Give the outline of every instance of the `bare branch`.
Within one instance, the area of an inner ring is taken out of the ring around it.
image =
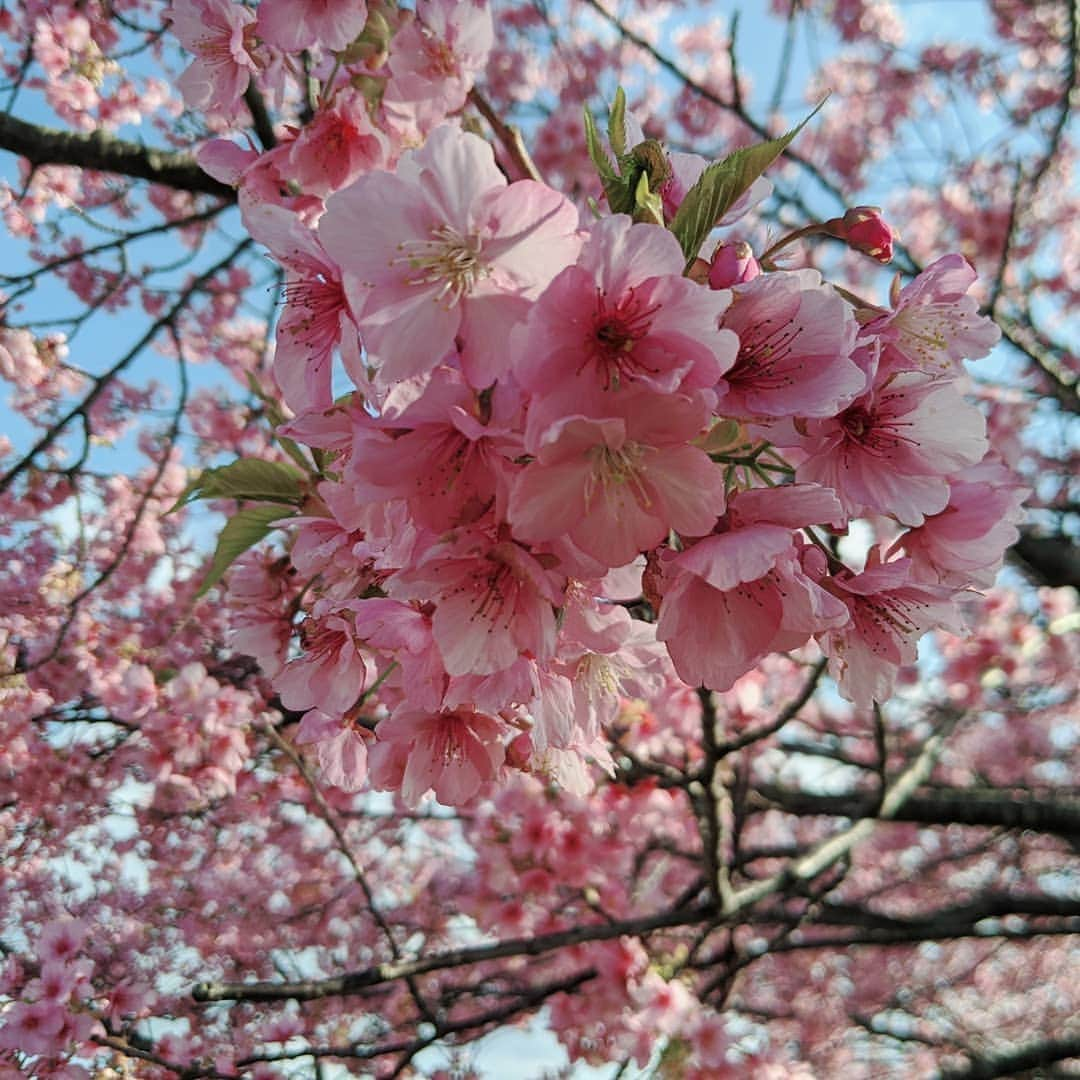
[[[164,151],[119,139],[102,130],[86,134],[62,131],[28,123],[8,114],[0,114],[0,148],[25,158],[34,166],[51,165],[74,166],[148,181],[195,194],[210,194],[234,203],[236,190],[206,174],[189,154]]]

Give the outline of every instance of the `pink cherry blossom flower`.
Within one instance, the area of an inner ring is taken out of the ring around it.
[[[928,517],[922,526],[907,532],[896,541],[893,550],[902,550],[911,557],[914,574],[920,579],[959,587],[966,585],[985,587],[992,585],[1006,549],[1017,541],[1019,534],[1016,524],[1022,516],[1021,505],[1029,492],[1002,462],[990,459],[964,471],[950,480],[949,503],[941,513]]]
[[[553,655],[556,641],[555,608],[561,604],[565,578],[546,567],[526,549],[505,536],[505,528],[494,534],[489,529],[464,529],[430,548],[413,568],[402,570],[387,581],[386,589],[394,599],[436,602],[431,629],[449,675],[490,674],[511,666],[521,654],[544,661]]]
[[[685,259],[673,234],[653,224],[633,223],[627,215],[613,215],[594,225],[576,264],[560,272],[534,306],[521,336],[520,359],[513,371],[522,385],[538,394],[579,375],[610,390],[634,381],[664,393],[713,386],[734,360],[737,342],[733,334],[716,327],[730,300],[730,294],[709,291],[682,276]]]
[[[286,269],[285,305],[277,325],[274,376],[287,404],[296,411],[327,410],[333,404],[332,381],[332,361],[335,348],[340,346],[353,365],[360,365],[357,329],[350,313],[337,266],[326,254],[316,236],[285,208],[269,204],[261,204],[245,210],[244,219],[253,236],[268,247]]]
[[[632,618],[623,606],[597,602],[579,587],[570,589],[561,630],[558,668],[569,676],[574,727],[586,739],[598,737],[615,720],[623,698],[649,700],[658,694],[671,670],[664,648],[656,639],[655,627]]]
[[[831,493],[814,485],[795,485],[795,489],[765,489],[734,496],[725,523],[729,530],[701,539],[680,553],[668,553],[663,560],[662,598],[656,636],[665,642],[679,676],[690,685],[726,691],[769,652],[790,650],[806,643],[813,634],[847,622],[848,612],[803,572],[792,527],[829,521],[840,509]]]
[[[402,799],[410,806],[415,806],[430,789],[443,805],[461,805],[478,793],[482,784],[495,779],[504,761],[506,726],[490,716],[465,708],[432,713],[401,708],[379,722],[375,733],[380,743],[396,743],[407,747],[407,761],[401,783]]]
[[[201,111],[216,110],[228,116],[234,116],[258,64],[253,56],[255,13],[242,5],[228,0],[174,0],[169,12],[173,31],[181,42],[196,58],[176,81],[188,108]]]
[[[509,186],[495,164],[491,147],[478,137],[446,125],[434,131],[422,149],[402,156],[396,174],[377,172],[361,177],[349,188],[330,197],[319,229],[321,241],[351,279],[368,362],[378,367],[382,385],[431,371],[460,342],[462,367],[470,383],[482,390],[510,366],[505,343],[509,330],[527,314],[529,304],[558,272],[575,258],[580,247],[576,210],[565,198],[541,184],[523,180]]]
[[[795,473],[800,481],[815,481],[835,490],[848,516],[877,511],[895,517],[906,525],[922,525],[926,514],[937,514],[945,508],[949,495],[948,475],[979,462],[986,452],[985,421],[978,409],[964,401],[952,383],[935,381],[920,373],[906,372],[876,381],[875,385],[837,417],[807,423],[808,436],[804,444],[808,456]]]
[[[967,294],[976,277],[976,272],[962,255],[953,254],[942,257],[925,269],[908,285],[894,295],[892,312],[870,322],[864,328],[864,334],[878,336],[882,343],[881,367],[883,371],[913,369],[939,377],[959,373],[961,360],[983,358],[1000,338],[1000,330],[990,319],[979,314],[977,301]]]
[[[763,275],[736,290],[734,302],[723,317],[723,326],[737,333],[739,342],[738,356],[722,382],[727,388],[721,407],[725,415],[736,417],[831,417],[865,388],[866,376],[850,358],[859,328],[847,304],[812,271]]]
[[[9,1006],[0,1017],[0,1050],[16,1051],[32,1055],[40,1054],[49,1055],[57,1053],[63,1049],[64,1043],[62,1036],[68,1013],[63,1005],[53,1000],[43,999],[32,1003],[16,1002]]]
[[[358,635],[372,647],[393,658],[400,669],[400,680],[391,680],[408,688],[409,701],[416,707],[438,709],[442,701],[446,678],[441,656],[435,644],[430,617],[411,606],[389,598],[373,597],[353,602],[352,606],[356,613],[356,626]]]
[[[367,19],[367,5],[365,0],[260,0],[258,8],[258,33],[269,43],[287,52],[297,52],[318,45],[333,51],[345,49],[362,31]]]
[[[61,919],[49,923],[43,929],[39,944],[39,957],[43,963],[71,961],[77,955],[85,940],[89,928],[82,919]]]
[[[856,574],[846,570],[821,582],[849,608],[850,621],[819,636],[822,651],[829,657],[829,670],[844,696],[858,706],[867,708],[873,701],[885,702],[892,696],[898,667],[915,662],[918,640],[928,631],[938,627],[958,632],[962,629],[954,601],[955,590],[948,587],[918,583],[913,577],[911,560],[905,558],[882,564],[874,551],[864,572]]]
[[[377,674],[372,658],[361,651],[354,622],[347,608],[320,610],[318,605],[300,628],[304,654],[289,662],[273,681],[286,708],[301,711],[317,707],[327,714],[342,714],[354,705],[368,684]]]
[[[374,734],[349,716],[331,715],[320,709],[312,709],[305,714],[295,737],[296,742],[302,744],[314,744],[321,777],[327,783],[348,792],[355,792],[362,788],[367,776],[367,744]]]
[[[590,401],[577,403],[595,407],[599,418],[576,411],[555,420],[528,443],[537,456],[516,478],[511,490],[508,516],[516,535],[531,542],[548,541],[566,534],[579,549],[610,567],[623,566],[664,539],[670,529],[692,536],[708,533],[724,506],[723,473],[701,449],[688,444],[704,427],[709,413],[702,398],[662,397],[643,389],[628,389],[616,395],[597,390]]]
[[[361,174],[383,166],[388,157],[389,147],[387,137],[372,125],[365,98],[357,91],[341,91],[335,95],[330,104],[318,110],[310,123],[301,130],[290,146],[288,157],[289,176],[305,193],[323,197],[346,186]]]
[[[391,75],[384,97],[385,105],[394,113],[414,103],[434,99],[438,101],[442,116],[454,112],[463,106],[474,77],[483,70],[494,42],[494,26],[490,8],[481,0],[417,0],[415,18],[406,22],[393,38],[388,65]]]
[[[497,383],[483,405],[458,371],[445,367],[437,368],[421,396],[402,410],[379,418],[358,418],[351,458],[344,475],[358,496],[376,501],[403,497],[417,523],[439,532],[477,520],[499,500],[505,504],[513,458],[523,453],[521,437],[515,430],[520,395],[504,383]]]

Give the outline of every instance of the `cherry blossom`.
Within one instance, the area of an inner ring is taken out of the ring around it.
[[[528,312],[528,304],[578,249],[577,214],[564,197],[530,180],[507,186],[488,145],[475,136],[444,126],[433,132],[423,148],[406,157],[395,174],[377,172],[361,178],[349,188],[331,197],[319,228],[321,240],[344,271],[370,361],[378,366],[382,384],[429,372],[461,338],[463,371],[478,389],[486,388],[508,365],[498,342]]]
[[[212,107],[228,115],[235,113],[258,65],[253,53],[256,15],[247,8],[230,0],[175,0],[169,11],[173,31],[181,42],[194,54],[195,59],[177,81],[188,108],[204,110]]]
[[[634,382],[664,393],[712,386],[731,365],[737,345],[731,332],[717,332],[717,323],[730,302],[730,295],[701,289],[682,276],[684,257],[672,234],[651,224],[633,224],[627,215],[614,215],[594,225],[575,265],[562,271],[539,298],[522,333],[521,361],[513,372],[524,386],[536,393],[554,384],[563,385],[575,376],[584,377],[610,390]]]
[[[895,515],[904,524],[920,526],[926,515],[943,511],[949,498],[948,474],[978,463],[986,452],[985,422],[979,410],[965,402],[953,384],[932,380],[919,372],[904,372],[877,380],[873,386],[835,418],[809,422],[804,446],[808,458],[797,469],[798,480],[820,483],[835,490],[847,515],[877,511]]]
[[[259,35],[269,43],[287,52],[298,52],[318,44],[330,50],[344,50],[363,30],[368,14],[366,0],[263,0],[258,7],[257,24]]]

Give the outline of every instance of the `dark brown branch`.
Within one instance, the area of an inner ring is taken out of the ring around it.
[[[1073,925],[1080,919],[1080,901],[1061,897],[1042,895],[1017,896],[1006,893],[986,893],[967,903],[915,916],[900,918],[877,913],[857,904],[825,903],[819,909],[817,919],[820,925],[849,927],[864,930],[905,931],[916,939],[922,933],[932,935],[943,926],[975,926],[984,920],[1001,919],[1011,916],[1064,920]]]
[[[721,756],[732,753],[779,731],[789,722],[794,719],[811,698],[827,666],[827,658],[823,657],[816,662],[810,670],[803,686],[798,695],[778,713],[774,720],[765,725],[750,729],[718,745],[717,751]]]
[[[1040,584],[1055,587],[1071,586],[1080,590],[1080,548],[1067,536],[1040,536],[1027,529],[1009,551],[1010,556]]]
[[[949,790],[922,789],[911,796],[893,816],[893,820],[942,825],[956,824],[987,827],[1032,829],[1069,838],[1080,837],[1080,800],[1068,798],[1047,798],[1020,791],[957,788]],[[766,807],[801,815],[859,816],[873,811],[874,796],[832,795],[815,795],[774,786],[757,787],[752,796],[759,809]]]
[[[383,964],[327,979],[296,982],[200,983],[193,988],[193,997],[200,1002],[231,1000],[257,1001],[308,1000],[359,993],[377,985],[415,975],[517,956],[537,956],[580,943],[609,940],[626,935],[634,936],[661,929],[697,924],[708,920],[714,913],[714,908],[698,906],[667,911],[654,915],[608,923],[584,925],[531,938],[510,939],[487,945],[466,947],[408,961]]]
[[[266,106],[264,98],[253,82],[245,92],[244,99],[252,118],[254,130],[263,150],[269,150],[277,145],[277,138],[273,128],[273,123]]]
[[[588,968],[567,977],[524,990],[508,1003],[489,1009],[482,1013],[457,1020],[444,1020],[435,1025],[435,1032],[429,1036],[405,1039],[390,1043],[344,1047],[310,1047],[273,1054],[257,1054],[239,1060],[236,1065],[241,1068],[256,1063],[288,1060],[305,1057],[369,1060],[393,1054],[406,1054],[408,1060],[420,1051],[446,1037],[506,1022],[540,1005],[550,997],[558,993],[571,993],[596,976],[596,969]]]
[[[1059,102],[1058,115],[1048,141],[1046,150],[1032,174],[1028,198],[1032,198],[1060,152],[1062,142],[1071,114],[1073,97],[1080,83],[1080,69],[1077,64],[1080,51],[1080,0],[1066,0],[1069,28],[1065,77]]]
[[[1080,1057],[1080,1033],[1064,1036],[1060,1038],[1033,1041],[1004,1051],[988,1052],[978,1057],[973,1057],[965,1067],[943,1069],[939,1076],[940,1080],[995,1080],[995,1078],[1011,1076],[1047,1066],[1057,1062]]]
[[[87,134],[62,131],[28,123],[8,114],[0,114],[0,148],[25,158],[34,166],[59,165],[79,167],[144,180],[195,194],[208,194],[233,202],[236,198],[236,190],[206,174],[189,154],[164,151],[119,139],[103,131],[97,131]]]

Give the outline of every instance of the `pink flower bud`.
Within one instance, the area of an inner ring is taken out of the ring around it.
[[[728,243],[721,241],[712,256],[708,278],[710,288],[717,290],[748,282],[760,275],[761,270],[749,244],[743,241]]]
[[[834,218],[824,224],[828,234],[843,240],[855,250],[867,254],[883,264],[889,263],[893,257],[893,243],[899,236],[884,220],[880,208],[869,206],[859,206],[846,211],[843,218]]]

